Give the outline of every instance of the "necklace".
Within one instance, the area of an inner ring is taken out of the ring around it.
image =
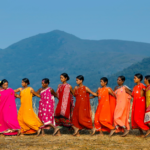
[[[117,89],[121,88],[125,85],[120,85],[122,86],[118,86]]]

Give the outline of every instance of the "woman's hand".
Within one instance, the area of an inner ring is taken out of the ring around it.
[[[21,98],[21,96],[15,93],[15,97],[17,98]]]

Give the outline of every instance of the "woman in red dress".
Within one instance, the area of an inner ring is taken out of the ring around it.
[[[74,88],[74,95],[76,98],[75,109],[74,107],[72,121],[73,124],[77,129],[73,135],[79,136],[79,130],[84,129],[92,129],[93,131],[93,135],[95,132],[95,128],[93,127],[92,120],[91,111],[90,100],[89,95],[91,94],[95,96],[97,96],[97,94],[93,92],[87,87],[83,85],[84,77],[81,75],[80,75],[76,77],[76,83],[79,85]]]
[[[57,137],[58,136],[62,135],[60,134],[60,130],[58,130],[64,127],[72,128],[71,127],[75,130],[77,129],[73,126],[73,125],[71,121],[72,117],[73,107],[73,90],[71,85],[66,82],[70,79],[69,78],[68,74],[64,73],[60,75],[60,79],[62,83],[63,84],[59,84],[58,87],[57,92],[58,102],[55,112],[55,118],[56,126],[58,127],[56,131],[55,129],[53,136],[54,135],[57,133]]]
[[[134,86],[132,94],[133,98],[132,115],[132,119],[131,117],[132,123],[132,129],[139,129],[139,130],[141,134],[142,137],[143,135],[143,131],[148,131],[149,129],[149,127],[144,123],[144,119],[146,108],[145,94],[143,93],[145,93],[145,89],[146,89],[145,85],[141,83],[141,82],[143,78],[144,77],[140,74],[135,74],[134,79],[134,81],[137,85]]]

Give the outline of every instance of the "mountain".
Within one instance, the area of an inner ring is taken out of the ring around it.
[[[81,39],[75,36],[59,30],[55,30],[48,33],[40,34],[22,40],[9,46],[1,51],[0,52],[0,80],[4,78],[8,79],[10,88],[17,88],[21,86],[21,82],[22,78],[26,77],[30,79],[31,86],[36,90],[41,87],[41,79],[46,77],[50,78],[51,82],[50,86],[56,90],[57,86],[60,82],[60,74],[64,72],[68,73],[71,78],[69,82],[72,86],[75,86],[75,77],[80,74],[85,75],[85,80],[84,84],[91,88],[92,90],[96,90],[99,85],[99,81],[100,77],[114,74],[130,66],[135,63],[139,62],[144,58],[150,56],[150,44],[146,43],[116,40],[87,40]]]
[[[143,75],[143,79],[144,81],[144,76],[149,75],[150,75],[150,57],[148,58],[143,59],[141,62],[139,62],[134,64],[129,67],[126,68],[119,72],[114,74],[115,75],[109,76],[109,86],[113,87],[113,89],[115,85],[118,85],[116,84],[117,78],[118,76],[123,75],[127,78],[126,79],[125,84],[131,88],[133,88],[135,84],[134,85],[133,79],[135,74],[137,73],[141,73]]]

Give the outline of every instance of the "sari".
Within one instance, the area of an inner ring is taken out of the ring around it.
[[[91,108],[89,96],[89,93],[86,92],[86,88],[84,85],[83,87],[79,87],[75,92],[76,101],[75,106],[73,112],[72,122],[74,126],[80,129],[84,129],[84,128],[88,129],[92,129],[93,128],[91,114]]]
[[[6,135],[15,135],[17,134],[17,130],[20,130],[19,121],[18,123],[17,116],[17,109],[15,101],[15,94],[13,89],[9,88],[5,90],[1,90],[0,93],[0,133],[2,133]]]
[[[116,130],[116,132],[124,132],[124,129],[121,127],[126,127],[127,130],[130,130],[129,120],[130,104],[131,97],[128,93],[127,95],[125,88],[127,86],[123,86],[119,88],[115,91],[116,97],[116,104],[117,102],[114,114],[114,122],[115,128],[117,125],[118,129],[117,127]]]
[[[146,124],[150,123],[150,86],[149,84],[146,88],[146,110],[144,122]]]
[[[95,119],[94,123],[95,125],[96,131],[103,131],[110,132],[110,130],[115,129],[113,125],[114,121],[114,113],[116,105],[116,100],[114,96],[110,95],[108,90],[110,89],[113,92],[111,88],[105,87],[103,88],[99,88],[98,91],[98,104],[97,109],[95,115]]]
[[[61,126],[70,127],[72,126],[72,122],[71,122],[73,107],[74,107],[73,104],[73,97],[71,93],[70,92],[70,85],[68,84],[63,84],[59,86],[57,90],[58,101],[59,99],[55,112],[55,118],[56,126]]]
[[[21,100],[21,104],[18,114],[18,120],[21,127],[21,133],[26,134],[31,134],[36,133],[43,124],[42,123],[35,113],[34,112],[33,108],[32,107],[32,94],[30,88],[31,87],[28,87],[26,88],[20,92]]]
[[[39,102],[39,107],[38,116],[41,121],[43,124],[44,125],[40,128],[49,129],[50,129],[50,126],[48,125],[52,124],[55,125],[54,116],[54,110],[55,102],[54,97],[51,93],[50,89],[52,88],[49,87],[41,91],[40,96],[41,94],[41,98]]]
[[[134,86],[132,94],[133,96],[132,114],[131,120],[132,122],[132,129],[139,129],[148,130],[149,128],[145,123],[144,125],[144,120],[146,108],[146,103],[144,95],[142,98],[141,95],[141,90],[144,89],[145,91],[146,87],[145,88],[144,84],[141,83],[138,85]]]

